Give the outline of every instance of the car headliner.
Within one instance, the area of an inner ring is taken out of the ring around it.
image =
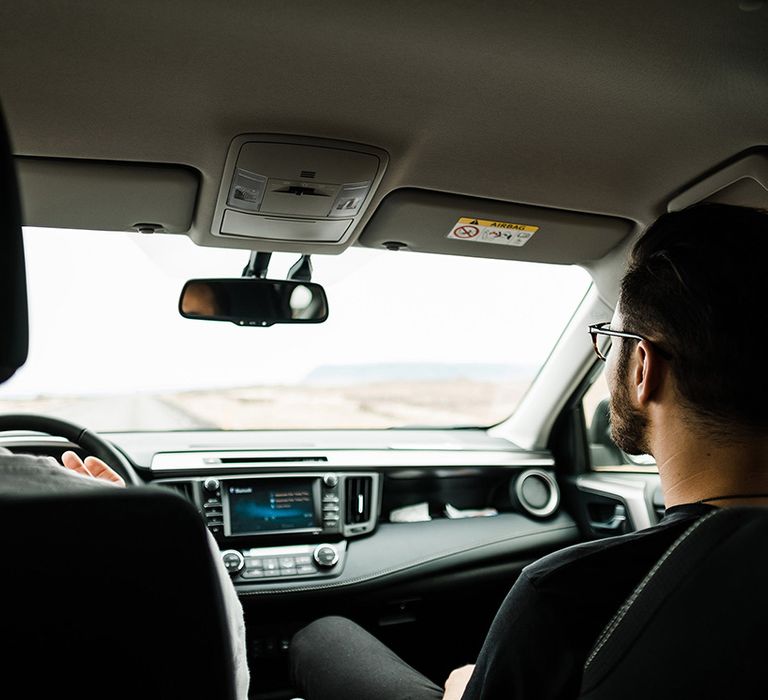
[[[364,2],[345,0],[329,3],[180,0],[120,2],[113,0],[67,3],[27,0],[0,7],[0,92],[17,154],[186,164],[203,174],[192,235],[209,230],[228,143],[240,133],[290,133],[361,142],[385,149],[392,160],[368,215],[386,193],[400,187],[413,187],[623,217],[643,225],[663,211],[671,197],[702,174],[746,149],[768,142],[768,9],[744,12],[736,0],[527,2]]]

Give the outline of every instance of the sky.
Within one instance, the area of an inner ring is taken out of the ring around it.
[[[330,311],[327,323],[244,329],[229,323],[183,319],[176,310],[183,282],[194,277],[239,277],[248,259],[248,251],[198,247],[185,236],[27,228],[25,232],[30,311],[30,354],[27,364],[0,389],[0,398],[71,394],[78,395],[299,383],[317,366],[380,363],[431,363],[541,365],[589,286],[590,278],[584,270],[574,267],[351,248],[337,256],[313,256],[314,280],[326,288]],[[268,276],[283,279],[297,255],[275,254]]]

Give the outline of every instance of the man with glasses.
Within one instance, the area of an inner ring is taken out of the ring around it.
[[[295,684],[308,700],[336,698],[455,700],[577,697],[584,662],[603,628],[656,562],[693,521],[716,507],[768,504],[768,385],[763,371],[767,342],[764,305],[768,299],[768,212],[711,203],[662,216],[634,246],[613,320],[589,326],[596,355],[605,362],[611,397],[611,434],[618,447],[628,454],[652,454],[657,463],[667,510],[660,525],[630,534],[581,544],[546,556],[523,570],[498,612],[475,664],[454,670],[443,689],[421,675],[361,628],[342,618],[322,618],[296,634],[291,650]]]

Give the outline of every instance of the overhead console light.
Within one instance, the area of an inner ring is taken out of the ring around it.
[[[768,209],[768,148],[763,147],[750,150],[717,167],[696,181],[668,202],[668,211],[678,211],[699,202],[714,202]]]
[[[253,239],[261,250],[281,250],[281,244],[333,245],[342,243],[350,236],[369,203],[383,176],[388,160],[386,152],[373,147],[343,142],[303,137],[250,134],[236,137],[230,146],[213,220],[211,234],[225,238]]]

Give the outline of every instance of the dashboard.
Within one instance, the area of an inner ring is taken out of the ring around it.
[[[309,593],[327,594],[378,588],[403,581],[430,580],[470,570],[482,573],[486,567],[513,566],[578,540],[578,525],[562,507],[551,454],[518,451],[507,441],[489,437],[484,431],[369,431],[297,432],[283,433],[179,433],[114,435],[113,441],[128,455],[143,480],[160,487],[173,489],[197,507],[219,547],[225,564],[242,599]]]

